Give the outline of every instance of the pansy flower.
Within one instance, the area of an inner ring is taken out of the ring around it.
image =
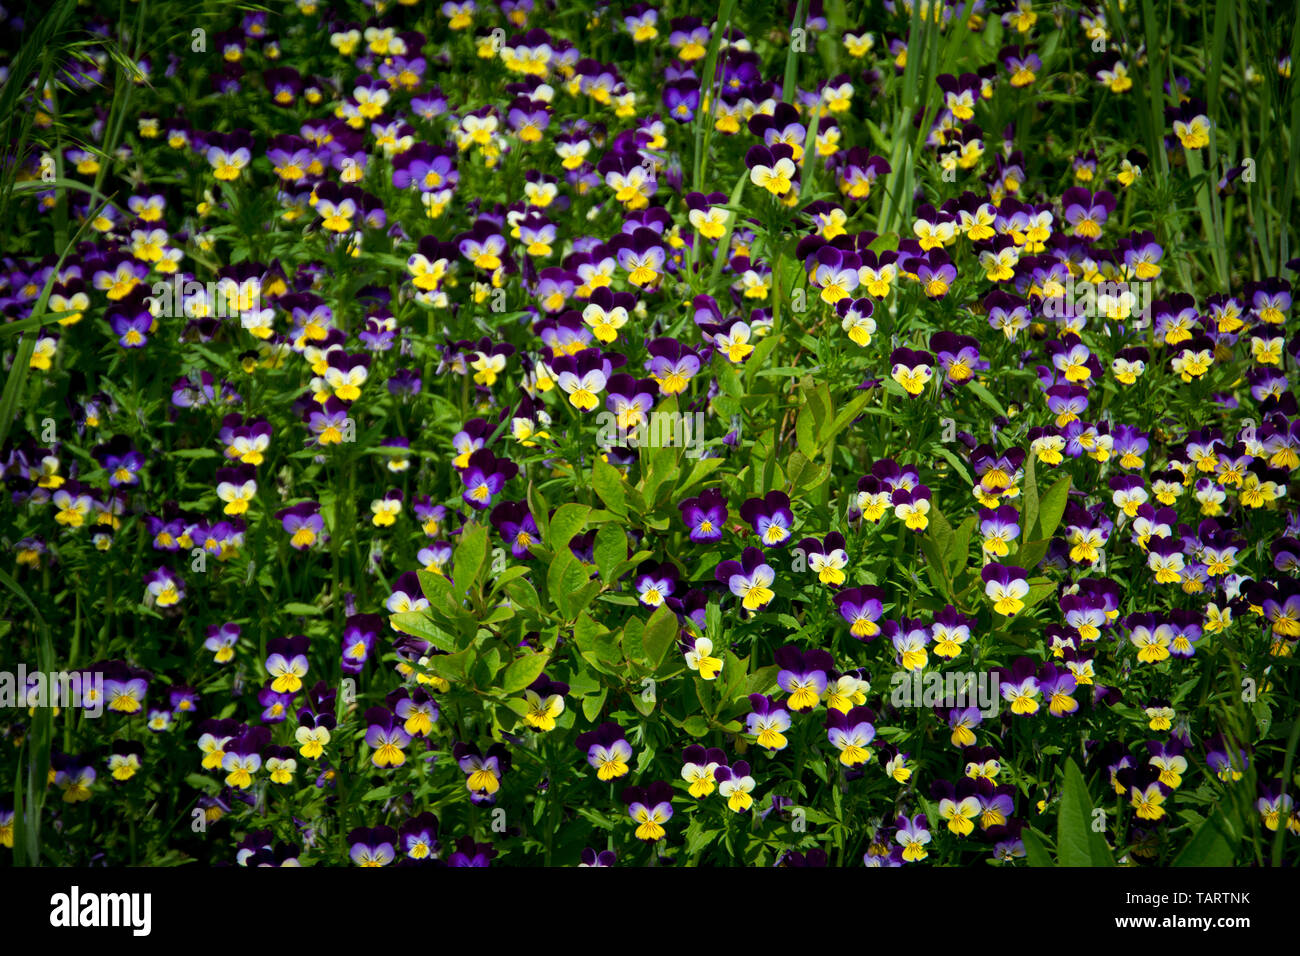
[[[740,508],[741,517],[748,522],[759,537],[764,547],[773,548],[783,545],[789,538],[794,519],[790,506],[790,497],[783,492],[774,490],[767,493],[764,497],[748,499]]]
[[[752,612],[764,608],[776,596],[771,587],[775,579],[775,571],[766,563],[762,550],[752,547],[746,547],[741,561],[732,560],[721,562],[715,569],[715,578],[729,588],[733,594],[740,598],[744,610]]]
[[[501,536],[502,540],[510,546],[512,557],[525,559],[530,556],[529,547],[541,541],[541,533],[528,507],[524,502],[512,501],[503,501],[493,508],[490,519],[493,526]]]
[[[1017,716],[1031,716],[1037,713],[1040,707],[1041,690],[1039,680],[1032,661],[1024,656],[1016,659],[1011,668],[996,668],[992,671],[998,678],[999,691],[1003,699],[1011,703],[1011,713]]]
[[[684,750],[682,755],[683,763],[681,777],[688,785],[688,792],[693,798],[700,799],[708,796],[714,791],[716,784],[715,771],[726,764],[725,754],[720,749],[714,748],[705,749],[702,745],[692,745]]]
[[[262,765],[261,751],[270,743],[270,730],[263,726],[247,729],[225,745],[221,768],[226,771],[225,784],[237,790],[245,790],[252,786],[255,775]]]
[[[385,707],[373,707],[366,710],[365,719],[367,727],[365,741],[371,752],[370,756],[372,764],[379,769],[388,769],[401,766],[405,763],[406,757],[404,751],[411,741],[411,736],[393,713]]]
[[[542,674],[524,690],[524,696],[528,709],[523,715],[524,722],[531,728],[543,732],[554,730],[556,726],[556,719],[565,709],[564,696],[569,690],[569,684],[551,680]]]
[[[726,500],[718,490],[710,488],[702,492],[699,496],[686,499],[679,504],[683,522],[689,530],[690,539],[695,542],[709,542],[721,539],[728,515]]]
[[[185,597],[184,581],[164,566],[145,574],[146,594],[146,604],[163,608],[172,607],[180,603]]]
[[[324,749],[331,741],[331,731],[335,725],[335,716],[331,713],[314,714],[306,708],[301,708],[297,714],[298,726],[295,730],[294,737],[299,746],[299,754],[309,760],[319,759],[324,753]]]
[[[895,822],[896,829],[895,840],[903,850],[903,861],[908,862],[917,862],[926,858],[928,854],[926,847],[932,840],[925,814],[918,814],[910,818],[905,815],[900,815]]]
[[[756,785],[756,781],[750,774],[750,765],[744,761],[739,761],[733,766],[722,765],[715,768],[714,775],[718,783],[718,793],[725,799],[730,810],[737,813],[742,813],[750,809],[753,804],[752,792]]]
[[[485,510],[491,506],[493,497],[503,489],[506,483],[518,473],[518,465],[507,459],[499,459],[490,451],[484,448],[476,451],[469,457],[466,468],[460,475],[464,488],[462,499],[465,503],[478,510]]]
[[[833,667],[833,661],[829,653],[820,649],[803,651],[792,645],[786,645],[776,651],[775,656],[778,668],[777,685],[789,695],[786,705],[795,712],[806,712],[815,709],[826,689],[828,676]]]
[[[700,677],[706,681],[716,679],[723,666],[723,661],[720,657],[714,656],[714,647],[712,639],[702,636],[698,636],[682,642],[682,650],[685,657],[685,661],[689,669],[699,673]]]
[[[674,594],[679,574],[677,567],[670,562],[666,561],[661,563],[647,562],[638,569],[633,582],[641,603],[648,607],[656,608]]]
[[[878,622],[883,613],[884,593],[879,587],[868,585],[838,592],[834,598],[837,609],[843,619],[849,623],[851,635],[860,640],[870,640],[880,632]]]
[[[851,769],[859,767],[870,761],[872,755],[870,746],[875,737],[874,712],[867,707],[856,706],[846,711],[830,708],[827,713],[826,727],[828,740],[839,752],[839,760],[842,765]]]
[[[777,143],[771,147],[763,146],[752,146],[745,155],[745,163],[749,170],[749,178],[752,183],[776,197],[784,197],[794,189],[798,171],[793,158],[794,152],[790,146],[783,143]]]
[[[627,787],[622,794],[622,799],[627,804],[629,816],[638,824],[635,833],[636,838],[649,843],[653,843],[664,838],[666,831],[664,826],[673,815],[671,803],[673,789],[666,783],[656,781],[645,787],[639,786]]]
[[[914,398],[922,393],[932,377],[934,361],[930,353],[900,347],[893,350],[890,356],[891,378],[901,386],[909,396]]]
[[[838,532],[830,532],[823,541],[813,538],[805,538],[799,544],[797,549],[806,555],[809,569],[818,575],[818,581],[835,588],[841,585],[846,581],[844,570],[848,563],[843,535]]]
[[[215,662],[219,664],[225,664],[233,659],[241,631],[240,625],[230,622],[219,625],[208,625],[204,648],[213,652]]]
[[[557,374],[556,383],[566,394],[574,408],[585,413],[594,409],[599,405],[598,397],[605,389],[612,370],[611,362],[597,349],[585,349],[572,355],[563,355],[555,358],[551,364]]]
[[[757,739],[759,745],[770,751],[776,751],[786,748],[788,742],[783,733],[790,728],[791,721],[788,711],[782,706],[764,695],[756,693],[749,695],[752,711],[746,718],[746,732]]]
[[[931,509],[931,492],[926,485],[919,485],[911,489],[897,488],[892,492],[891,499],[895,515],[909,530],[917,532],[924,531],[929,525],[929,513]]]
[[[1028,595],[1029,587],[1023,568],[1008,566],[993,562],[984,566],[980,576],[985,583],[985,593],[992,603],[994,611],[1005,616],[1013,616],[1021,611],[1025,605],[1024,598]]]
[[[399,840],[396,831],[386,825],[373,828],[355,828],[348,833],[349,857],[357,866],[370,868],[381,867],[391,864],[396,858],[395,846]]]
[[[1039,674],[1038,688],[1043,700],[1047,702],[1049,714],[1056,717],[1065,717],[1077,711],[1079,704],[1072,696],[1077,687],[1077,681],[1074,675],[1069,669],[1059,671],[1052,663],[1044,663]]]
[[[491,802],[501,785],[501,779],[508,770],[510,763],[509,753],[502,744],[493,744],[484,755],[475,745],[457,742],[453,748],[453,756],[459,767],[466,775],[466,787],[470,792],[472,802],[479,803]]]
[[[945,660],[951,660],[960,654],[963,647],[970,639],[973,621],[957,612],[956,608],[951,605],[945,605],[935,616],[931,624],[930,636],[935,655]]]
[[[633,754],[632,748],[625,737],[625,732],[616,722],[605,722],[592,731],[578,735],[574,744],[584,753],[589,764],[597,770],[597,778],[603,782],[614,780],[627,774]]]
[[[303,687],[303,680],[309,669],[307,654],[309,639],[303,636],[288,638],[275,638],[267,643],[267,655],[264,666],[272,680],[271,688],[278,693],[296,693]]]

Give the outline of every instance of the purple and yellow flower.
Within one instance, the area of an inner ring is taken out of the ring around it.
[[[746,717],[746,732],[757,739],[759,745],[770,751],[784,750],[788,742],[784,734],[791,724],[789,713],[784,707],[763,694],[750,694],[749,698],[753,711]]]
[[[597,778],[603,782],[614,780],[627,774],[633,754],[632,747],[625,738],[625,732],[616,722],[605,722],[592,731],[578,735],[575,741],[576,746],[584,753],[589,764],[597,770]]]
[[[840,763],[849,768],[856,768],[870,761],[872,754],[870,746],[875,737],[874,712],[867,707],[857,706],[845,712],[829,707],[825,725],[829,742],[838,750]]]
[[[622,798],[628,807],[628,814],[638,825],[635,831],[636,838],[649,843],[655,842],[664,838],[666,831],[664,826],[673,815],[671,803],[672,789],[667,783],[656,781],[645,787],[638,786],[628,787],[623,791]]]
[[[774,599],[776,593],[770,588],[775,579],[775,572],[766,562],[762,551],[754,547],[746,547],[741,561],[732,560],[721,562],[715,569],[715,578],[729,588],[733,594],[741,599],[742,607],[747,611],[753,612],[762,609]]]
[[[1006,616],[1013,616],[1023,610],[1025,603],[1024,598],[1028,595],[1029,585],[1023,568],[993,563],[986,564],[981,573],[981,577],[985,584],[985,593],[991,602],[996,613]]]
[[[739,761],[733,766],[719,766],[715,768],[714,775],[718,783],[718,793],[725,799],[730,810],[737,813],[742,813],[750,809],[753,804],[752,792],[756,785],[756,781],[750,774],[750,765],[744,761]]]

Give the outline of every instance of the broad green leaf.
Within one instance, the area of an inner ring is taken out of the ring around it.
[[[1055,865],[1049,853],[1035,831],[1026,828],[1020,835],[1025,848],[1027,861],[1030,867],[1039,868],[1051,868]]]
[[[1093,804],[1084,778],[1073,760],[1066,760],[1064,781],[1058,812],[1058,829],[1057,840],[1058,862],[1060,866],[1101,867],[1114,865],[1104,834],[1093,830]]]
[[[991,394],[987,388],[977,382],[969,382],[967,388],[1001,417],[1006,417],[1006,411],[998,400]]]
[[[679,632],[679,624],[675,613],[665,604],[661,604],[651,617],[645,628],[642,638],[642,649],[651,672],[657,670]]]
[[[603,708],[608,695],[608,689],[602,686],[597,693],[588,695],[582,699],[582,710],[584,718],[589,722],[596,722]]]
[[[1036,455],[1031,453],[1027,458],[1021,497],[1023,501],[1021,509],[1021,541],[1027,540],[1034,528],[1037,520],[1039,509],[1039,500],[1036,471]]]
[[[455,593],[459,596],[465,596],[479,578],[488,555],[488,530],[485,524],[474,524],[468,526],[462,531],[460,540],[455,549],[453,556],[453,581]]]
[[[566,548],[585,523],[591,508],[586,505],[574,503],[566,503],[559,508],[551,518],[548,534],[545,539],[548,546],[556,552]]]
[[[546,653],[533,653],[517,659],[506,668],[502,679],[501,688],[504,693],[509,694],[521,691],[534,682],[544,669],[549,659],[550,655]]]
[[[614,521],[601,526],[595,538],[594,551],[595,562],[602,578],[607,585],[614,587],[617,582],[614,573],[619,564],[627,559],[627,536],[622,526]]]
[[[1050,539],[1059,525],[1067,504],[1071,480],[1068,475],[1059,479],[1043,497],[1040,502],[1038,518],[1040,529],[1038,536],[1043,539]]]
[[[1234,865],[1237,849],[1242,843],[1242,834],[1233,817],[1227,816],[1221,808],[1216,807],[1202,825],[1195,829],[1193,836],[1174,859],[1172,865],[1176,867],[1227,867]]]
[[[437,648],[450,653],[456,651],[456,642],[453,637],[447,634],[433,622],[426,610],[402,612],[392,615],[389,620],[401,631],[426,640]]]
[[[626,516],[627,508],[623,479],[619,471],[602,459],[597,459],[592,469],[592,486],[608,510],[620,516]]]

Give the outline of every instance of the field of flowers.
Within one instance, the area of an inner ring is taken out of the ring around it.
[[[7,498],[0,516],[0,857],[19,865],[464,866],[1275,866],[1298,863],[1300,567],[1300,414],[1290,379],[1300,358],[1293,294],[1300,153],[1299,19],[1287,4],[1163,0],[624,3],[560,0],[34,3],[22,11],[5,0],[0,72],[0,468]]]

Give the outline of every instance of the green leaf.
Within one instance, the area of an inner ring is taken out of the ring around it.
[[[950,564],[950,572],[953,578],[957,577],[969,562],[969,546],[977,521],[976,515],[971,515],[957,528],[954,534]]]
[[[608,689],[602,686],[598,693],[588,695],[582,699],[582,711],[585,719],[590,722],[595,722],[601,713],[608,695]]]
[[[1020,613],[1022,615],[1037,604],[1053,594],[1056,589],[1056,583],[1044,578],[1028,578],[1029,590],[1024,599],[1024,607]]]
[[[488,555],[488,530],[486,525],[480,524],[468,525],[462,532],[460,540],[455,549],[453,557],[453,582],[455,593],[464,596],[478,580]]]
[[[1035,831],[1026,828],[1020,835],[1026,851],[1026,859],[1030,867],[1041,868],[1053,868],[1054,863],[1049,853]]]
[[[811,404],[806,404],[799,411],[796,420],[796,433],[797,449],[806,459],[813,459],[817,454],[815,414]]]
[[[661,604],[655,611],[648,622],[642,635],[642,649],[651,672],[656,671],[661,664],[669,648],[676,639],[679,632],[679,624],[675,613],[665,604]]]
[[[548,534],[545,539],[548,546],[556,552],[566,548],[585,523],[591,509],[588,505],[573,503],[566,503],[559,508],[551,518]]]
[[[549,532],[549,518],[550,510],[549,505],[542,493],[530,482],[527,494],[527,501],[529,509],[543,539],[547,541]]]
[[[861,414],[872,397],[872,393],[868,391],[858,395],[839,411],[832,420],[824,423],[819,438],[821,444],[826,445]]]
[[[390,621],[401,631],[426,640],[437,648],[449,653],[457,651],[456,639],[446,633],[434,623],[426,610],[401,612],[390,616]]]
[[[1039,510],[1039,499],[1036,474],[1036,455],[1031,453],[1027,458],[1025,474],[1022,491],[1023,504],[1022,508],[1021,541],[1027,540],[1036,523]]]
[[[1242,834],[1234,819],[1229,817],[1217,806],[1200,827],[1195,829],[1194,835],[1174,859],[1172,865],[1176,867],[1199,867],[1203,866],[1222,867],[1232,866],[1236,858],[1236,852],[1242,841]]]
[[[297,602],[288,602],[281,607],[288,614],[299,616],[320,616],[323,612],[318,606]]]
[[[968,382],[967,388],[1000,416],[1006,418],[1006,412],[1003,407],[987,388],[977,382]]]
[[[534,682],[544,669],[550,657],[549,653],[533,653],[515,660],[506,668],[502,680],[501,690],[508,694],[521,691]]]
[[[1050,539],[1059,525],[1067,504],[1071,481],[1068,475],[1059,479],[1041,499],[1038,516],[1040,529],[1037,537],[1044,539]]]
[[[628,558],[626,533],[619,523],[608,523],[601,526],[596,535],[594,546],[594,558],[602,580],[611,587],[615,586],[618,580],[615,574],[616,567]]]
[[[1085,781],[1074,760],[1066,760],[1064,782],[1058,812],[1058,832],[1057,839],[1058,861],[1061,866],[1095,867],[1114,866],[1113,860],[1103,834],[1093,831],[1093,804]]]
[[[962,478],[965,483],[970,484],[974,484],[973,480],[965,464],[959,457],[943,444],[932,443],[931,447],[935,452],[946,460]]]
[[[688,734],[694,737],[704,737],[709,731],[709,724],[708,719],[700,715],[692,715],[685,720],[681,726]]]
[[[623,479],[619,471],[602,459],[597,459],[592,470],[592,486],[607,509],[620,516],[626,516],[627,509]]]

